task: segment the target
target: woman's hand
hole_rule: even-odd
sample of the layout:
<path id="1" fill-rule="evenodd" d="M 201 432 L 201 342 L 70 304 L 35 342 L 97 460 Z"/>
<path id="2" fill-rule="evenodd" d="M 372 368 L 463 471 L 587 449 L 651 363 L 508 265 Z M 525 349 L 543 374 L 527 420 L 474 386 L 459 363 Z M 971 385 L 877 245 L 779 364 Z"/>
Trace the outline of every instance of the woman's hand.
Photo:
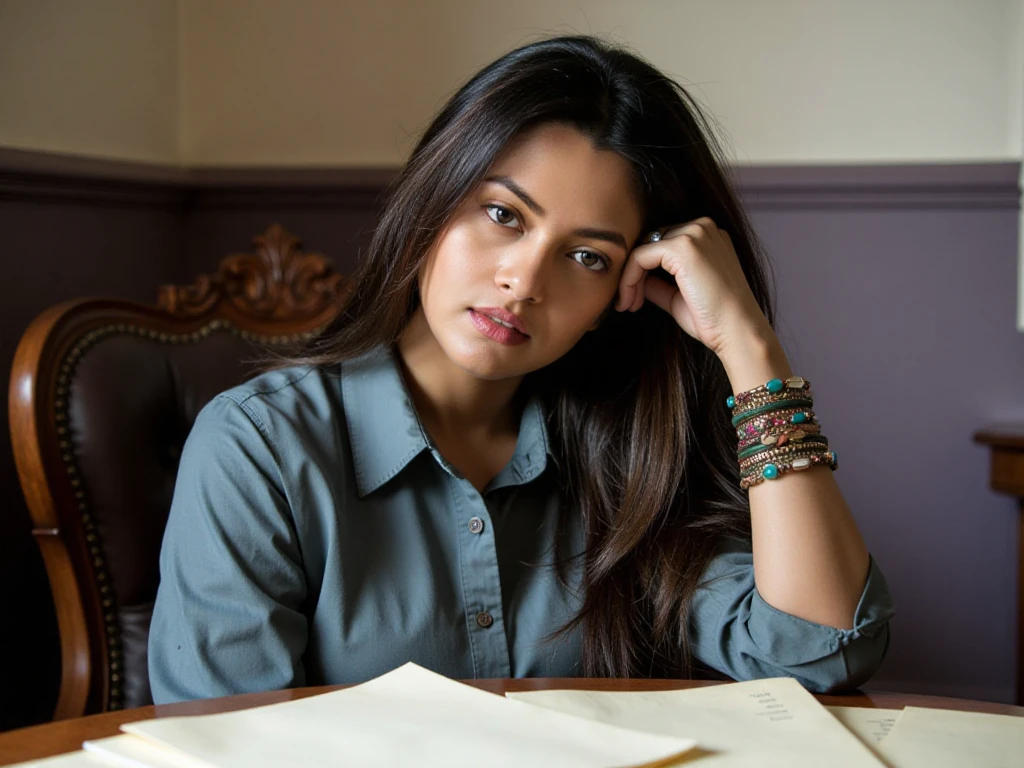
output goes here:
<path id="1" fill-rule="evenodd" d="M 718 228 L 710 218 L 702 218 L 663 230 L 659 240 L 641 244 L 632 251 L 623 270 L 616 309 L 620 311 L 637 311 L 648 299 L 670 314 L 684 331 L 704 344 L 721 358 L 751 339 L 770 340 L 774 335 L 749 286 L 728 233 Z M 674 283 L 648 276 L 648 272 L 660 267 L 674 278 Z"/>

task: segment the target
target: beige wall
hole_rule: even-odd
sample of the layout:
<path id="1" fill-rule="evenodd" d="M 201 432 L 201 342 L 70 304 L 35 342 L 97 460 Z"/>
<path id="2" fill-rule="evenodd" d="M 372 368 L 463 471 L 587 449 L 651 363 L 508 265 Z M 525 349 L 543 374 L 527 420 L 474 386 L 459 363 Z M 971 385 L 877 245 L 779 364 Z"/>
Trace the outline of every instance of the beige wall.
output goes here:
<path id="1" fill-rule="evenodd" d="M 178 163 L 178 37 L 176 0 L 0 0 L 0 146 L 160 163 Z"/>
<path id="2" fill-rule="evenodd" d="M 717 116 L 739 162 L 763 163 L 1019 159 L 1024 137 L 1024 41 L 1019 0 L 512 0 L 498 3 L 455 0 L 0 0 L 0 145 L 125 159 L 205 165 L 373 165 L 400 162 L 437 107 L 474 70 L 510 48 L 553 32 L 600 33 L 628 44 L 695 89 Z"/>
<path id="3" fill-rule="evenodd" d="M 185 162 L 203 164 L 380 164 L 400 161 L 411 148 L 412 139 L 448 94 L 477 68 L 510 48 L 551 31 L 608 33 L 632 46 L 677 77 L 694 83 L 731 138 L 738 160 L 754 162 L 985 160 L 1019 156 L 1019 135 L 1011 126 L 1019 100 L 1012 58 L 1020 45 L 1016 21 L 1021 0 L 631 0 L 511 0 L 489 3 L 476 0 L 375 0 L 366 3 L 325 0 L 181 0 L 181 45 L 183 88 L 181 148 Z"/>

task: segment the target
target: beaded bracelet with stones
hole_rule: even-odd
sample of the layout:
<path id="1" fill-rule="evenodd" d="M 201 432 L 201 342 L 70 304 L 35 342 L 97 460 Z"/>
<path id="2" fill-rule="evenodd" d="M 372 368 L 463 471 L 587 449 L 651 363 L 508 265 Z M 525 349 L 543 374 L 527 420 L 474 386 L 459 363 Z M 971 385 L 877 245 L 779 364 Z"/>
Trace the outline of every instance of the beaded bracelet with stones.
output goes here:
<path id="1" fill-rule="evenodd" d="M 743 454 L 737 455 L 737 460 L 742 468 L 762 459 L 767 456 L 778 456 L 799 451 L 804 449 L 813 450 L 828 446 L 829 442 L 828 438 L 822 435 L 806 436 L 803 440 L 796 442 L 789 442 L 780 447 L 769 445 L 756 446 L 746 450 Z"/>
<path id="2" fill-rule="evenodd" d="M 825 451 L 816 453 L 791 457 L 787 459 L 765 463 L 752 470 L 741 475 L 740 482 L 741 486 L 763 479 L 771 480 L 784 473 L 787 468 L 806 469 L 819 464 L 827 464 L 835 470 L 838 466 L 830 458 L 831 452 Z"/>
<path id="3" fill-rule="evenodd" d="M 810 390 L 810 382 L 802 378 L 793 376 L 786 379 L 773 379 L 763 385 L 727 398 L 727 407 L 732 408 L 744 404 L 760 395 L 780 393 L 784 390 Z"/>
<path id="4" fill-rule="evenodd" d="M 794 400 L 813 400 L 814 396 L 812 390 L 798 391 L 794 391 L 784 390 L 776 394 L 771 394 L 755 397 L 741 404 L 737 404 L 732 410 L 732 415 L 734 416 L 751 411 L 768 404 L 783 402 Z"/>
<path id="5" fill-rule="evenodd" d="M 834 470 L 838 465 L 838 456 L 834 450 L 822 449 L 819 445 L 815 450 L 807 449 L 786 455 L 764 458 L 742 469 L 740 477 L 747 480 L 764 472 L 767 467 L 772 466 L 778 467 L 784 465 L 788 465 L 794 462 L 803 463 L 803 459 L 824 456 L 831 456 Z"/>
<path id="6" fill-rule="evenodd" d="M 835 454 L 828 447 L 820 444 L 816 445 L 806 445 L 790 452 L 771 455 L 762 455 L 753 460 L 747 461 L 740 465 L 740 477 L 747 477 L 762 470 L 768 464 L 775 464 L 789 462 L 797 458 L 814 455 L 830 453 Z"/>
<path id="7" fill-rule="evenodd" d="M 808 396 L 811 390 L 809 382 L 804 381 L 803 385 L 790 388 L 780 379 L 773 379 L 763 386 L 728 397 L 725 402 L 729 408 L 740 408 L 746 406 L 755 401 L 771 397 L 802 396 Z"/>
<path id="8" fill-rule="evenodd" d="M 786 443 L 782 446 L 768 445 L 756 445 L 739 452 L 737 459 L 742 466 L 771 452 L 785 453 L 797 451 L 803 447 L 815 446 L 820 447 L 828 447 L 828 438 L 821 435 L 812 435 L 798 441 Z"/>
<path id="9" fill-rule="evenodd" d="M 834 472 L 838 467 L 837 455 L 833 452 L 806 457 L 792 464 L 768 465 L 759 474 L 742 478 L 740 482 L 740 489 L 745 490 L 767 480 L 773 480 L 790 471 L 802 471 L 816 465 L 828 465 Z"/>
<path id="10" fill-rule="evenodd" d="M 820 431 L 820 426 L 817 421 L 798 416 L 798 421 L 794 422 L 790 419 L 786 419 L 780 424 L 767 424 L 759 429 L 745 431 L 740 444 L 753 442 L 760 439 L 764 442 L 763 438 L 774 435 L 777 436 L 784 432 L 799 429 L 803 429 L 806 431 L 816 432 Z"/>
<path id="11" fill-rule="evenodd" d="M 772 445 L 780 447 L 791 441 L 799 441 L 809 434 L 819 434 L 820 426 L 813 423 L 796 425 L 790 424 L 780 427 L 772 427 L 760 433 L 740 441 L 738 445 L 738 452 L 755 445 Z"/>
<path id="12" fill-rule="evenodd" d="M 797 425 L 818 424 L 813 411 L 800 408 L 792 408 L 769 412 L 759 417 L 755 417 L 742 425 L 737 431 L 737 437 L 743 439 L 749 438 L 761 434 L 770 428 Z"/>
<path id="13" fill-rule="evenodd" d="M 742 414 L 760 407 L 769 402 L 783 402 L 787 400 L 810 400 L 814 399 L 814 393 L 809 390 L 805 392 L 792 392 L 785 390 L 776 394 L 768 394 L 747 400 L 741 404 L 737 403 L 731 410 L 733 417 L 737 414 Z"/>
<path id="14" fill-rule="evenodd" d="M 742 462 L 770 451 L 781 451 L 785 449 L 797 449 L 802 445 L 828 445 L 828 438 L 820 434 L 805 435 L 798 440 L 787 440 L 780 445 L 776 444 L 758 442 L 748 447 L 737 453 L 736 457 L 738 461 Z"/>
<path id="15" fill-rule="evenodd" d="M 781 426 L 774 426 L 759 430 L 743 438 L 736 446 L 736 452 L 744 451 L 755 445 L 780 446 L 793 439 L 801 440 L 809 434 L 819 434 L 822 428 L 815 422 L 809 421 L 796 424 L 789 422 Z"/>
<path id="16" fill-rule="evenodd" d="M 752 480 L 764 475 L 765 471 L 769 473 L 776 471 L 780 468 L 794 465 L 805 468 L 816 463 L 821 463 L 823 459 L 827 460 L 829 456 L 834 455 L 829 451 L 820 451 L 813 453 L 806 453 L 764 463 L 742 473 L 740 477 L 741 482 Z M 772 476 L 766 479 L 774 479 Z"/>
<path id="17" fill-rule="evenodd" d="M 733 415 L 731 422 L 734 427 L 738 428 L 743 424 L 753 418 L 766 413 L 787 409 L 809 410 L 813 408 L 813 400 L 807 399 L 797 399 L 793 400 L 786 400 L 768 404 L 746 411 Z"/>
<path id="18" fill-rule="evenodd" d="M 782 402 L 799 399 L 802 400 L 813 400 L 814 396 L 813 392 L 809 390 L 798 392 L 792 392 L 787 390 L 777 394 L 761 396 L 752 399 L 732 409 L 732 415 L 736 415 L 747 412 L 768 404 Z"/>
<path id="19" fill-rule="evenodd" d="M 794 452 L 804 447 L 813 446 L 828 447 L 828 438 L 821 435 L 806 436 L 803 440 L 796 442 L 788 442 L 782 446 L 762 445 L 756 445 L 743 451 L 738 454 L 738 460 L 742 466 L 747 462 L 773 452 L 779 453 Z"/>
<path id="20" fill-rule="evenodd" d="M 810 459 L 808 465 L 799 467 L 783 466 L 776 467 L 774 471 L 774 475 L 770 477 L 766 477 L 762 474 L 740 480 L 740 490 L 747 490 L 767 480 L 774 480 L 791 471 L 810 468 L 811 466 L 820 465 L 828 466 L 835 471 L 835 468 L 827 458 L 823 456 L 815 456 Z"/>
<path id="21" fill-rule="evenodd" d="M 772 432 L 776 433 L 783 429 L 806 428 L 812 426 L 820 426 L 814 416 L 814 412 L 800 409 L 793 409 L 782 413 L 775 411 L 769 412 L 768 418 L 761 417 L 747 422 L 736 431 L 736 436 L 743 440 L 747 440 Z"/>

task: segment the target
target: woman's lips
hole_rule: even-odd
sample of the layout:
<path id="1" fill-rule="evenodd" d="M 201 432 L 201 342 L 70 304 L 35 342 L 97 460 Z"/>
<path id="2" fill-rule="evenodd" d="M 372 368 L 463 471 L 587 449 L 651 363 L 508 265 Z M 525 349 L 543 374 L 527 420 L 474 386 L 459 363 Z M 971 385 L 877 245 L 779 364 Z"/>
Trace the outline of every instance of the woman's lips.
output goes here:
<path id="1" fill-rule="evenodd" d="M 499 323 L 487 315 L 470 308 L 470 318 L 478 330 L 485 336 L 499 343 L 509 346 L 516 346 L 524 343 L 529 339 L 527 335 L 518 330 Z"/>

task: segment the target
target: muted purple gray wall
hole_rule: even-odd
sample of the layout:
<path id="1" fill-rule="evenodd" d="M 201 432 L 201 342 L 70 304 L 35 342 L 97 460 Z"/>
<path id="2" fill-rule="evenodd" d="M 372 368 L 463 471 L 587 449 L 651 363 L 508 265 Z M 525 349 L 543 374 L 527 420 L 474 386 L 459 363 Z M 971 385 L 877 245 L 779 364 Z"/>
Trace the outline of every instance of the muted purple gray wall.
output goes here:
<path id="1" fill-rule="evenodd" d="M 971 441 L 972 432 L 991 422 L 1024 418 L 1024 335 L 1015 330 L 1018 163 L 977 165 L 746 168 L 739 172 L 739 185 L 756 227 L 774 260 L 780 307 L 779 330 L 796 370 L 813 381 L 823 425 L 841 456 L 839 481 L 871 548 L 888 577 L 898 603 L 890 654 L 872 687 L 1011 701 L 1014 669 L 1017 511 L 1013 501 L 988 490 L 988 452 Z M 0 363 L 8 370 L 18 336 L 35 315 L 57 301 L 83 295 L 105 294 L 150 301 L 157 284 L 211 270 L 224 253 L 249 249 L 251 238 L 275 220 L 302 237 L 307 250 L 325 252 L 345 272 L 356 264 L 375 220 L 375 205 L 388 171 L 294 171 L 184 172 L 0 151 L 0 221 L 7 237 L 2 266 L 9 286 L 0 313 Z M 0 728 L 41 720 L 52 706 L 57 672 L 55 627 L 45 579 L 17 484 L 4 415 L 0 445 L 0 608 L 19 630 L 0 634 L 0 658 L 22 660 L 0 690 Z"/>
<path id="2" fill-rule="evenodd" d="M 813 381 L 818 415 L 842 461 L 837 478 L 871 548 L 887 576 L 897 602 L 890 652 L 872 687 L 1010 702 L 1014 693 L 1018 508 L 1014 500 L 988 490 L 989 450 L 972 442 L 973 432 L 995 421 L 1024 421 L 1024 335 L 1015 329 L 1017 293 L 1018 164 L 848 168 L 757 168 L 741 175 L 741 185 L 756 227 L 774 258 L 780 306 L 779 330 L 796 371 Z"/>

